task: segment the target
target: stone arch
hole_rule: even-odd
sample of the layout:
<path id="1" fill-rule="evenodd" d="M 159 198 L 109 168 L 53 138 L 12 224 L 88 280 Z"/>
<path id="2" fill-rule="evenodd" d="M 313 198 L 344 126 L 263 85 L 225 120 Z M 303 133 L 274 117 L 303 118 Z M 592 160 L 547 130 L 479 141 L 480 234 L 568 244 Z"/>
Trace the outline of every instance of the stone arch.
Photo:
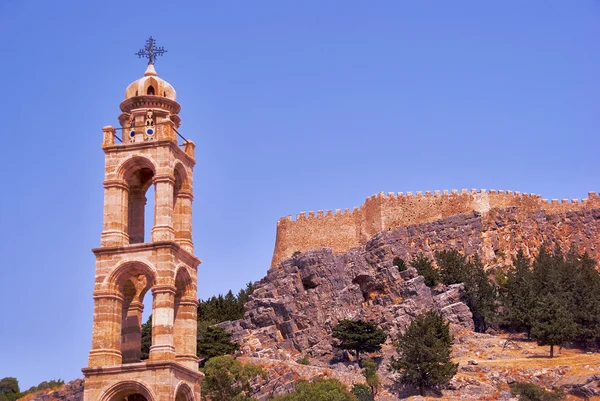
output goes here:
<path id="1" fill-rule="evenodd" d="M 148 190 L 153 183 L 156 175 L 156 167 L 152 161 L 144 157 L 138 156 L 127 159 L 119 168 L 118 173 L 120 178 L 126 183 L 127 191 L 127 206 L 126 210 L 127 216 L 127 232 L 131 244 L 145 242 L 144 236 L 146 223 L 145 218 L 146 194 Z"/>
<path id="2" fill-rule="evenodd" d="M 152 177 L 156 175 L 156 166 L 152 160 L 142 156 L 133 156 L 124 161 L 117 169 L 119 180 L 125 181 L 128 185 L 142 185 L 146 183 L 142 174 L 148 174 Z M 146 185 L 152 184 L 152 180 L 150 180 L 150 183 Z"/>
<path id="3" fill-rule="evenodd" d="M 126 262 L 116 268 L 107 280 L 107 284 L 108 290 L 119 295 L 121 299 L 120 305 L 116 311 L 115 321 L 120 323 L 119 327 L 114 333 L 115 336 L 120 336 L 120 341 L 114 341 L 120 345 L 120 350 L 122 358 L 122 363 L 133 363 L 141 361 L 142 355 L 142 319 L 144 306 L 143 302 L 145 294 L 153 287 L 156 281 L 156 274 L 155 270 L 145 263 L 139 262 Z"/>
<path id="4" fill-rule="evenodd" d="M 157 273 L 156 269 L 151 265 L 145 262 L 139 261 L 128 261 L 121 264 L 105 279 L 105 283 L 109 290 L 123 292 L 123 289 L 127 281 L 132 277 L 136 277 L 142 275 L 147 279 L 146 292 L 156 283 Z"/>
<path id="5" fill-rule="evenodd" d="M 117 383 L 106 390 L 99 401 L 125 401 L 126 397 L 130 397 L 134 395 L 138 395 L 146 399 L 146 401 L 155 401 L 156 398 L 148 385 L 141 381 L 137 380 L 128 380 Z"/>
<path id="6" fill-rule="evenodd" d="M 176 293 L 176 297 L 181 297 L 183 298 L 190 297 L 194 298 L 195 296 L 194 285 L 192 277 L 187 266 L 183 265 L 176 270 L 175 279 Z"/>
<path id="7" fill-rule="evenodd" d="M 191 389 L 188 384 L 181 382 L 180 382 L 177 387 L 175 393 L 175 401 L 195 401 L 194 393 Z"/>

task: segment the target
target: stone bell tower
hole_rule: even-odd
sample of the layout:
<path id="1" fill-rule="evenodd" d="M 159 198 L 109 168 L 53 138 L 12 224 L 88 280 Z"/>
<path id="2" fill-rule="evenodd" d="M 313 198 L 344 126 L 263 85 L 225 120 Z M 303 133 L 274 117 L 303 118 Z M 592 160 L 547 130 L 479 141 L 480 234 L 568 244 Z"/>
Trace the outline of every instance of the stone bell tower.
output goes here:
<path id="1" fill-rule="evenodd" d="M 100 247 L 93 250 L 96 256 L 92 345 L 87 367 L 83 369 L 85 380 L 84 401 L 199 401 L 201 377 L 196 356 L 197 314 L 197 270 L 200 260 L 194 256 L 192 237 L 192 171 L 195 163 L 193 142 L 184 139 L 182 147 L 178 144 L 179 110 L 175 90 L 170 84 L 157 76 L 154 66 L 155 57 L 165 52 L 162 48 L 156 48 L 151 37 L 138 55 L 147 57 L 149 61 L 145 75 L 128 86 L 119 116 L 122 132 L 121 140 L 112 126 L 104 127 L 103 149 L 105 154 L 104 219 Z M 141 360 L 141 332 L 144 296 L 152 296 L 152 343 L 147 360 Z M 145 222 L 146 192 L 154 185 L 154 221 Z M 151 238 L 144 238 L 145 227 L 152 224 Z"/>

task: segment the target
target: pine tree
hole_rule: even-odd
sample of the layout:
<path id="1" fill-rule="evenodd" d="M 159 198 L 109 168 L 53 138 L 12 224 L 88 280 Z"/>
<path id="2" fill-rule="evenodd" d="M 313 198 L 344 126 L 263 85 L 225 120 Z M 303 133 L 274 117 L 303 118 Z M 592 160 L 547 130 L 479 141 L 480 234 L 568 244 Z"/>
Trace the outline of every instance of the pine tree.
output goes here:
<path id="1" fill-rule="evenodd" d="M 466 257 L 456 250 L 435 251 L 435 259 L 438 266 L 441 280 L 443 283 L 448 285 L 466 282 L 469 276 L 469 271 Z"/>
<path id="2" fill-rule="evenodd" d="M 360 320 L 342 320 L 334 327 L 332 336 L 339 341 L 334 342 L 334 346 L 341 349 L 354 350 L 360 364 L 360 352 L 373 352 L 381 350 L 381 345 L 386 341 L 387 337 L 386 333 L 381 329 L 377 327 L 376 323 Z"/>
<path id="3" fill-rule="evenodd" d="M 417 386 L 422 397 L 426 387 L 434 387 L 447 383 L 457 372 L 458 364 L 452 363 L 450 358 L 452 347 L 453 339 L 449 331 L 449 325 L 438 312 L 430 311 L 415 318 L 405 333 L 400 339 L 397 346 L 398 358 L 392 357 L 390 364 L 390 371 L 401 373 L 400 380 L 403 383 Z"/>
<path id="4" fill-rule="evenodd" d="M 467 296 L 467 304 L 473 315 L 474 325 L 475 331 L 480 332 L 485 332 L 490 322 L 496 314 L 496 308 L 497 292 L 494 284 L 490 280 L 479 257 L 475 255 L 465 268 L 467 275 L 465 279 L 465 288 Z"/>
<path id="5" fill-rule="evenodd" d="M 416 269 L 419 275 L 423 276 L 425 280 L 425 284 L 429 287 L 435 286 L 440 280 L 440 276 L 438 270 L 434 267 L 431 259 L 427 257 L 422 253 L 419 253 L 409 264 Z"/>
<path id="6" fill-rule="evenodd" d="M 568 256 L 567 261 L 576 265 L 575 274 L 574 274 L 576 282 L 574 286 L 576 289 L 573 293 L 571 299 L 571 310 L 574 316 L 574 319 L 578 326 L 577 341 L 584 345 L 597 345 L 600 341 L 600 274 L 596 269 L 596 262 L 586 253 L 582 255 L 572 255 Z"/>
<path id="7" fill-rule="evenodd" d="M 513 260 L 513 265 L 508 272 L 505 286 L 502 289 L 502 295 L 501 299 L 503 308 L 502 318 L 504 323 L 512 330 L 519 331 L 523 330 L 527 332 L 528 338 L 531 338 L 531 329 L 533 322 L 533 316 L 536 304 L 536 298 L 530 261 L 525 256 L 522 250 L 519 250 L 516 257 Z"/>
<path id="8" fill-rule="evenodd" d="M 554 357 L 554 346 L 559 345 L 571 340 L 576 336 L 577 330 L 577 326 L 570 311 L 561 299 L 559 295 L 547 294 L 539 299 L 536 307 L 533 326 L 531 332 L 532 339 L 535 339 L 540 346 L 546 345 L 550 345 L 550 357 Z"/>
<path id="9" fill-rule="evenodd" d="M 216 326 L 205 326 L 199 325 L 198 331 L 197 350 L 198 357 L 203 358 L 212 358 L 217 356 L 228 355 L 239 349 L 239 344 L 231 341 L 231 334 L 220 327 Z"/>

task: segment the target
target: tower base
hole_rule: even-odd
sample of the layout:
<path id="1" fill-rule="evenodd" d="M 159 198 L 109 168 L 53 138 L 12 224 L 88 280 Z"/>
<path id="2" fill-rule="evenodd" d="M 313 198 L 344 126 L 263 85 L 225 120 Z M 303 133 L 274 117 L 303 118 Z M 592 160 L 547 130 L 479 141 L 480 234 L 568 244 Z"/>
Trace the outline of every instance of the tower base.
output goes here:
<path id="1" fill-rule="evenodd" d="M 95 367 L 82 369 L 84 376 L 84 401 L 123 401 L 127 400 L 144 401 L 200 401 L 200 386 L 203 374 L 171 361 L 142 362 L 106 367 Z"/>

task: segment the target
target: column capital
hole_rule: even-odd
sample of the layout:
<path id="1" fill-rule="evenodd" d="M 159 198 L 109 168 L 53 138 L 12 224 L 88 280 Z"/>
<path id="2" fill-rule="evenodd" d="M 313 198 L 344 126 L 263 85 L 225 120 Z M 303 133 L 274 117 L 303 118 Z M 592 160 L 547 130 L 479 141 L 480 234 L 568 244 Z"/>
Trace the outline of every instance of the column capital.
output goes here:
<path id="1" fill-rule="evenodd" d="M 97 290 L 93 292 L 93 299 L 96 300 L 103 299 L 114 300 L 119 302 L 123 302 L 124 298 L 122 295 L 116 292 L 104 290 Z"/>
<path id="2" fill-rule="evenodd" d="M 179 305 L 182 306 L 193 306 L 197 308 L 199 306 L 199 302 L 197 299 L 190 297 L 185 297 L 180 300 L 179 301 Z"/>
<path id="3" fill-rule="evenodd" d="M 193 192 L 191 189 L 182 189 L 178 191 L 177 196 L 179 198 L 185 198 L 193 200 L 194 199 Z"/>
<path id="4" fill-rule="evenodd" d="M 156 174 L 153 179 L 153 183 L 156 184 L 160 182 L 165 182 L 173 184 L 175 184 L 175 178 L 173 175 L 167 174 Z"/>
<path id="5" fill-rule="evenodd" d="M 174 285 L 164 284 L 159 284 L 152 287 L 152 294 L 155 295 L 165 293 L 169 293 L 173 295 L 177 294 L 176 293 L 176 288 Z"/>
<path id="6" fill-rule="evenodd" d="M 130 189 L 129 188 L 129 187 L 125 180 L 122 180 L 115 179 L 111 180 L 106 180 L 103 182 L 104 186 L 104 188 L 108 189 L 111 188 L 116 188 L 126 190 Z"/>

